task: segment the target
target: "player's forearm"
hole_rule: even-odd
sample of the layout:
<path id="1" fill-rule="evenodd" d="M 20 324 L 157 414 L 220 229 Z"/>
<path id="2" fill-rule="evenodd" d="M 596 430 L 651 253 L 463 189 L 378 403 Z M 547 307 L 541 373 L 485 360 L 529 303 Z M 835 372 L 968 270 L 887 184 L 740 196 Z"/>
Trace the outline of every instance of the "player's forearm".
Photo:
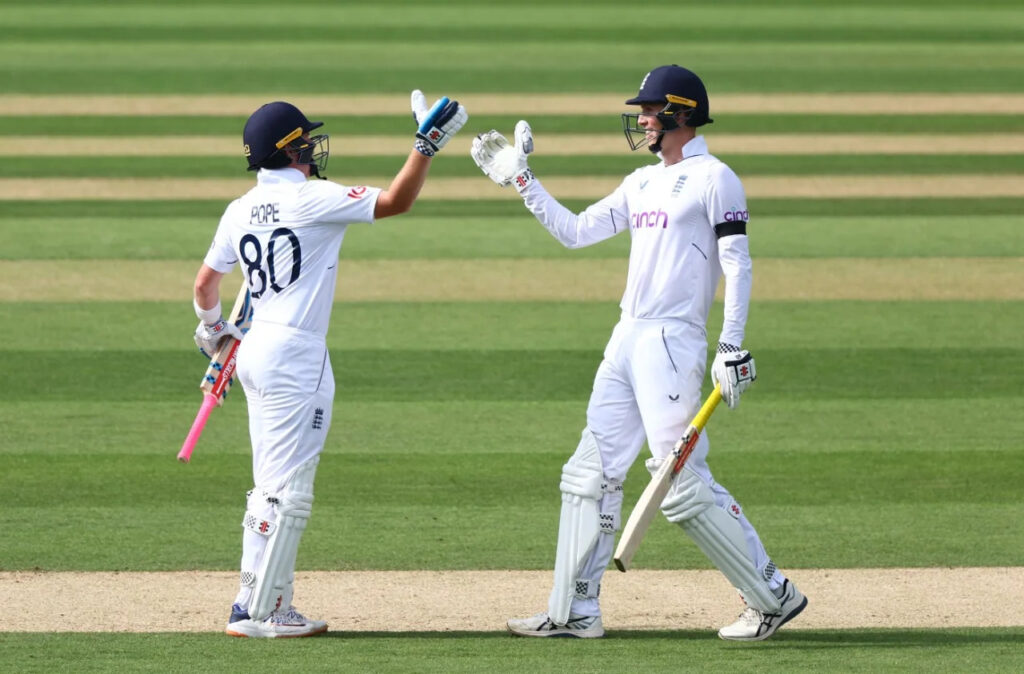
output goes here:
<path id="1" fill-rule="evenodd" d="M 724 237 L 719 240 L 719 259 L 725 280 L 723 329 L 719 341 L 736 346 L 741 346 L 745 335 L 745 325 L 747 320 L 752 288 L 752 267 L 746 235 Z"/>
<path id="2" fill-rule="evenodd" d="M 561 243 L 566 247 L 572 249 L 588 246 L 612 236 L 615 232 L 606 230 L 599 225 L 604 223 L 593 222 L 590 210 L 578 215 L 565 207 L 547 192 L 538 180 L 534 180 L 521 193 L 525 205 L 543 226 Z"/>
<path id="3" fill-rule="evenodd" d="M 194 300 L 198 308 L 205 310 L 214 309 L 219 302 L 219 289 L 220 281 L 223 275 L 204 264 L 197 274 L 194 285 Z"/>
<path id="4" fill-rule="evenodd" d="M 374 214 L 376 218 L 392 216 L 409 211 L 419 195 L 427 177 L 432 159 L 415 150 L 412 150 L 405 163 L 387 190 L 380 193 L 377 200 Z"/>

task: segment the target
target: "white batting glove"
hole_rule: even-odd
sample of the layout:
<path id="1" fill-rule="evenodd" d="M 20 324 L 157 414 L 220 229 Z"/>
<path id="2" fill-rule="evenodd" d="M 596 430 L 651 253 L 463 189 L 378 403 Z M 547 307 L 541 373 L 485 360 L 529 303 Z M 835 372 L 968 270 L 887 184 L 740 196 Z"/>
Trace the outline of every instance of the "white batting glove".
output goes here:
<path id="1" fill-rule="evenodd" d="M 521 120 L 516 124 L 514 145 L 510 145 L 507 139 L 495 129 L 477 136 L 472 143 L 471 154 L 474 161 L 487 176 L 500 186 L 514 185 L 520 193 L 535 179 L 532 170 L 528 167 L 527 156 L 534 148 L 532 130 L 528 122 Z"/>
<path id="2" fill-rule="evenodd" d="M 428 110 L 424 93 L 417 89 L 411 93 L 411 104 L 413 116 L 418 126 L 416 135 L 415 148 L 420 153 L 431 157 L 448 143 L 451 138 L 461 129 L 468 119 L 468 115 L 464 107 L 456 101 L 452 101 L 446 96 L 441 98 Z"/>
<path id="3" fill-rule="evenodd" d="M 739 405 L 740 396 L 753 382 L 756 378 L 756 370 L 754 360 L 748 351 L 742 350 L 738 347 L 720 342 L 718 346 L 716 356 L 713 362 L 711 371 L 713 383 L 720 385 L 722 397 L 730 409 L 735 409 Z"/>
<path id="4" fill-rule="evenodd" d="M 243 339 L 243 334 L 237 326 L 222 317 L 213 324 L 208 324 L 201 320 L 195 331 L 194 340 L 201 353 L 206 357 L 212 359 L 224 339 L 229 336 L 239 340 Z"/>

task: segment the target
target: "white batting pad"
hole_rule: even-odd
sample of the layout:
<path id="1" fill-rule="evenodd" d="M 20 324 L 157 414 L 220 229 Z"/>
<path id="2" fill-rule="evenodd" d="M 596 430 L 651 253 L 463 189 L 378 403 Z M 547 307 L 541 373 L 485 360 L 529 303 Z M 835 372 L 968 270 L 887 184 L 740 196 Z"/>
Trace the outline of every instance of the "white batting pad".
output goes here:
<path id="1" fill-rule="evenodd" d="M 714 504 L 714 496 L 710 489 L 694 471 L 685 466 L 674 482 L 662 504 L 662 509 L 668 520 L 679 524 L 688 535 L 743 596 L 748 605 L 765 613 L 777 613 L 780 609 L 779 601 L 769 587 L 767 582 L 756 569 L 755 562 L 749 555 L 743 529 L 736 518 Z M 651 461 L 647 461 L 647 467 L 651 469 Z"/>
<path id="2" fill-rule="evenodd" d="M 603 493 L 603 471 L 599 449 L 591 432 L 586 428 L 575 452 L 563 467 L 560 485 L 562 497 L 553 587 L 549 600 L 549 616 L 555 624 L 564 625 L 568 621 L 572 600 L 578 593 L 577 582 L 580 571 L 592 552 L 602 530 L 601 512 L 599 503 Z M 585 596 L 596 596 L 597 589 L 587 585 L 579 588 Z M 604 524 L 614 533 L 615 521 Z"/>
<path id="3" fill-rule="evenodd" d="M 277 497 L 278 502 L 275 507 L 277 514 L 276 527 L 270 538 L 259 568 L 249 610 L 251 619 L 257 621 L 266 619 L 277 608 L 287 609 L 291 599 L 291 588 L 298 546 L 309 519 L 313 502 L 313 482 L 319 459 L 318 455 L 301 465 Z"/>

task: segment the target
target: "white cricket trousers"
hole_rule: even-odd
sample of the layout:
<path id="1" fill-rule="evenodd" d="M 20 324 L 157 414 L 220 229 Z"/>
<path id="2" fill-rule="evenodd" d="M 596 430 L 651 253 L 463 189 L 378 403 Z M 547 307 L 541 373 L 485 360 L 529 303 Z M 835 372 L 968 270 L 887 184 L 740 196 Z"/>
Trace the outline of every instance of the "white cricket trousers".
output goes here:
<path id="1" fill-rule="evenodd" d="M 331 421 L 335 384 L 325 339 L 322 335 L 290 327 L 256 320 L 242 341 L 238 357 L 238 375 L 247 397 L 254 486 L 273 492 L 280 490 L 300 465 L 318 455 L 322 451 Z"/>
<path id="2" fill-rule="evenodd" d="M 636 319 L 623 316 L 614 329 L 597 372 L 587 412 L 587 424 L 598 445 L 606 478 L 613 483 L 622 483 L 642 448 L 646 438 L 653 457 L 662 458 L 668 455 L 699 409 L 707 356 L 707 338 L 703 327 L 685 321 L 672 319 Z M 728 491 L 715 481 L 707 464 L 709 441 L 705 430 L 687 463 L 712 490 L 717 507 L 728 508 L 736 503 Z M 592 555 L 581 570 L 580 577 L 599 581 L 613 554 L 614 536 L 601 535 Z M 755 529 L 741 512 L 739 517 L 750 554 L 759 570 L 771 563 Z M 599 615 L 598 598 L 574 599 L 571 612 L 577 615 Z M 621 497 L 606 493 L 602 501 L 602 511 L 619 509 L 614 515 L 621 521 Z M 786 578 L 776 570 L 770 586 L 777 587 Z"/>
<path id="3" fill-rule="evenodd" d="M 288 483 L 298 467 L 321 453 L 330 424 L 335 384 L 324 337 L 318 334 L 272 323 L 254 321 L 238 351 L 238 375 L 247 397 L 254 486 L 247 499 L 247 517 L 274 522 L 277 518 L 275 509 L 266 497 L 277 493 Z M 235 603 L 245 610 L 249 607 L 256 575 L 269 542 L 267 536 L 243 528 L 240 585 Z M 284 603 L 291 603 L 290 589 Z"/>

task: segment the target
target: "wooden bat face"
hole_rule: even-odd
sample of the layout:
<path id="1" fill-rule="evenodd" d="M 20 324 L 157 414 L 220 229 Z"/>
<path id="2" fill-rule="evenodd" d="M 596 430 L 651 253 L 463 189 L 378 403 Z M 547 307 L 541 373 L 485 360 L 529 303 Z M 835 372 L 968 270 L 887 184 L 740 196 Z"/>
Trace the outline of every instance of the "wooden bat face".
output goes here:
<path id="1" fill-rule="evenodd" d="M 614 556 L 615 564 L 620 571 L 626 572 L 639 545 L 655 516 L 658 512 L 675 476 L 681 471 L 686 460 L 692 452 L 706 423 L 721 400 L 720 387 L 716 386 L 671 452 L 665 459 L 640 497 L 623 528 Z"/>

